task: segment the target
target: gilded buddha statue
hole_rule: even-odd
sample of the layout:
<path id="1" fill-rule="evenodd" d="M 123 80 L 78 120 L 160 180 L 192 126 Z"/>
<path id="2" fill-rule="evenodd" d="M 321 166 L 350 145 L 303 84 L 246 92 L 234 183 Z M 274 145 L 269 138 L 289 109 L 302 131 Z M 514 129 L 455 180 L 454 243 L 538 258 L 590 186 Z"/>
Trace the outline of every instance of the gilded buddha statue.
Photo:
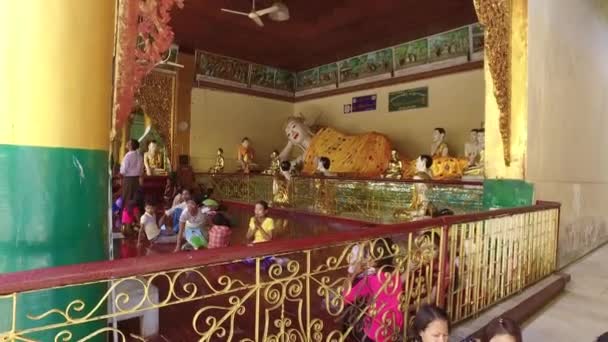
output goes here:
<path id="1" fill-rule="evenodd" d="M 392 179 L 402 179 L 404 170 L 403 163 L 400 158 L 397 151 L 393 149 L 391 152 L 391 158 L 388 163 L 388 166 L 381 178 Z"/>
<path id="2" fill-rule="evenodd" d="M 225 161 L 223 155 L 223 149 L 218 147 L 216 159 L 214 166 L 209 169 L 209 173 L 213 173 L 214 174 L 223 172 L 225 164 Z"/>
<path id="3" fill-rule="evenodd" d="M 255 152 L 250 142 L 249 138 L 244 137 L 241 142 L 238 148 L 237 155 L 237 160 L 241 166 L 239 170 L 247 174 L 256 169 L 258 165 L 254 161 Z"/>
<path id="4" fill-rule="evenodd" d="M 331 160 L 327 157 L 319 157 L 317 164 L 317 172 L 321 177 L 314 178 L 314 210 L 319 213 L 326 214 L 335 214 L 335 189 L 331 181 L 326 181 L 325 177 L 335 177 L 338 175 L 330 171 L 331 165 Z"/>
<path id="5" fill-rule="evenodd" d="M 158 150 L 158 146 L 156 140 L 151 140 L 148 144 L 147 152 L 144 153 L 144 165 L 147 176 L 153 176 L 166 175 L 167 173 L 164 168 L 164 158 L 162 154 Z"/>
<path id="6" fill-rule="evenodd" d="M 279 158 L 279 152 L 275 150 L 271 153 L 270 158 L 270 164 L 268 168 L 262 172 L 263 174 L 268 175 L 274 175 L 279 174 L 281 170 L 280 166 L 281 162 Z"/>
<path id="7" fill-rule="evenodd" d="M 274 175 L 273 180 L 273 196 L 272 205 L 280 207 L 288 207 L 290 204 L 290 186 L 293 173 L 292 168 L 291 162 L 287 161 L 283 161 L 280 165 L 280 172 Z"/>
<path id="8" fill-rule="evenodd" d="M 485 152 L 485 129 L 478 129 L 476 134 L 477 138 L 477 152 L 475 158 L 471 159 L 469 163 L 469 167 L 465 170 L 464 174 L 465 176 L 482 177 L 484 176 L 485 164 L 484 156 Z"/>
<path id="9" fill-rule="evenodd" d="M 435 207 L 428 198 L 427 193 L 429 189 L 429 185 L 424 182 L 416 182 L 413 186 L 411 202 L 408 208 L 397 209 L 394 213 L 394 217 L 398 219 L 409 220 L 414 220 L 428 217 L 432 217 L 436 210 Z M 425 181 L 432 180 L 429 171 L 433 163 L 433 158 L 428 155 L 422 155 L 415 160 L 416 168 L 416 173 L 413 178 L 415 180 Z"/>

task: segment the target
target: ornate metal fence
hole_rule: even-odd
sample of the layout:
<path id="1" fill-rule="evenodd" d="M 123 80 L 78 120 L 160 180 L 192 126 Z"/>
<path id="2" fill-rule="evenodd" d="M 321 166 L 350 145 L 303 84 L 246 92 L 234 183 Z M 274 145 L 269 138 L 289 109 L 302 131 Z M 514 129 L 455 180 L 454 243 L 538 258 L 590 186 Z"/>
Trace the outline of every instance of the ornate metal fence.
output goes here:
<path id="1" fill-rule="evenodd" d="M 474 315 L 555 271 L 559 205 L 544 203 L 532 207 L 381 226 L 368 229 L 293 241 L 278 241 L 250 246 L 237 246 L 223 249 L 136 258 L 0 275 L 0 309 L 9 313 L 0 325 L 0 341 L 84 341 L 115 334 L 118 340 L 146 340 L 155 335 L 174 341 L 339 341 L 356 340 L 365 334 L 377 340 L 404 341 L 410 336 L 409 325 L 417 308 L 424 303 L 434 303 L 445 307 L 455 322 Z M 141 317 L 141 330 L 130 331 L 114 326 L 111 322 L 130 317 Z M 46 301 L 48 291 L 62 291 L 64 300 L 60 303 Z M 80 292 L 92 293 L 91 289 L 97 289 L 97 298 L 80 298 Z"/>

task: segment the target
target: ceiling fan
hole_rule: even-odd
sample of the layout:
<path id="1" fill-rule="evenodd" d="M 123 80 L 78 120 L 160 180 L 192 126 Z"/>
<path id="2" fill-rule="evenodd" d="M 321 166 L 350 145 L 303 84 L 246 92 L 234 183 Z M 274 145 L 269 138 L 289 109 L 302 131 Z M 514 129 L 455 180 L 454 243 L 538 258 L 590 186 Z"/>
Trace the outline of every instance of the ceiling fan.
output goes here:
<path id="1" fill-rule="evenodd" d="M 270 19 L 277 21 L 285 21 L 289 19 L 289 11 L 286 5 L 279 1 L 274 2 L 272 6 L 267 8 L 256 11 L 255 0 L 252 0 L 252 8 L 249 13 L 231 10 L 222 8 L 221 10 L 225 12 L 240 15 L 246 16 L 253 20 L 258 26 L 263 27 L 264 24 L 261 17 L 265 15 L 269 15 Z"/>

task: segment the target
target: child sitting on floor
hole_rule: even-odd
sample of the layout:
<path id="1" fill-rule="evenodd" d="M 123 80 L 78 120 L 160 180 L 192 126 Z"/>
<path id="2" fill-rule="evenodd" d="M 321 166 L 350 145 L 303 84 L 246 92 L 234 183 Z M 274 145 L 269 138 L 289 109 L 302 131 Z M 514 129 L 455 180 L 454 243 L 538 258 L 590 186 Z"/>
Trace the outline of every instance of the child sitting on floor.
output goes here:
<path id="1" fill-rule="evenodd" d="M 230 243 L 231 232 L 229 220 L 221 213 L 216 213 L 211 216 L 211 220 L 213 224 L 209 231 L 209 242 L 207 248 L 215 248 L 228 247 Z"/>
<path id="2" fill-rule="evenodd" d="M 140 216 L 140 212 L 136 202 L 132 200 L 127 203 L 126 207 L 122 211 L 122 225 L 121 230 L 124 236 L 134 235 L 135 230 Z"/>
<path id="3" fill-rule="evenodd" d="M 150 202 L 146 202 L 145 207 L 145 211 L 140 220 L 140 227 L 138 237 L 137 247 L 140 248 L 143 239 L 144 233 L 147 238 L 149 242 L 153 244 L 158 243 L 175 243 L 177 237 L 173 236 L 163 236 L 162 232 L 158 226 L 155 213 L 155 206 Z"/>

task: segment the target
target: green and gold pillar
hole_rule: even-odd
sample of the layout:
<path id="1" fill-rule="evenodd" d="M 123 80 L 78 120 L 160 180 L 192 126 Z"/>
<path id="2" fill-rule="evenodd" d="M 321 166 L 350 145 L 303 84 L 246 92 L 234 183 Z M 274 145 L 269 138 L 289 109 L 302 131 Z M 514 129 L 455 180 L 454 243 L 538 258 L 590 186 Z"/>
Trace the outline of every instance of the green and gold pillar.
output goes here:
<path id="1" fill-rule="evenodd" d="M 0 273 L 102 260 L 107 257 L 108 202 L 108 155 L 112 92 L 112 81 L 115 15 L 115 0 L 8 0 L 0 2 L 0 39 L 4 47 L 0 61 L 0 217 L 3 223 L 0 232 Z M 96 298 L 99 292 L 98 288 L 74 289 L 61 295 L 57 290 L 36 296 L 30 295 L 19 299 L 17 329 L 41 323 L 27 321 L 25 314 L 35 315 L 64 304 L 67 297 L 86 299 Z M 6 307 L 0 305 L 0 317 L 9 317 L 4 311 Z M 36 335 L 37 340 L 53 340 L 41 335 Z"/>

